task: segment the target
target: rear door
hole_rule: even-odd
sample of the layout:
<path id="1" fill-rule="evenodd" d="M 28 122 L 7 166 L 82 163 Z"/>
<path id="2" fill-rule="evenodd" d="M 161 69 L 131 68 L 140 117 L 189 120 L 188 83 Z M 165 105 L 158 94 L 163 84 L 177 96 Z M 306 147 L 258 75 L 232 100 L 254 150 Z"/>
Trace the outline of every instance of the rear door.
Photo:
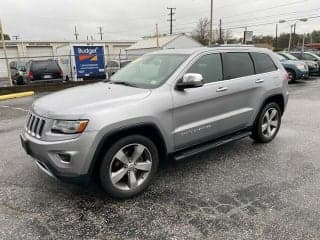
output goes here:
<path id="1" fill-rule="evenodd" d="M 256 87 L 255 83 L 256 79 L 253 63 L 248 53 L 233 53 L 213 54 L 213 53 L 201 57 L 189 68 L 188 73 L 198 73 L 202 74 L 206 83 L 203 87 L 188 89 L 181 91 L 174 90 L 173 94 L 174 108 L 174 138 L 177 150 L 186 147 L 201 143 L 230 133 L 244 128 L 248 126 L 254 110 L 250 104 L 254 96 Z"/>
<path id="2" fill-rule="evenodd" d="M 251 52 L 251 56 L 254 63 L 256 75 L 255 82 L 253 83 L 255 86 L 255 93 L 253 96 L 252 102 L 250 104 L 255 110 L 251 120 L 253 122 L 260 109 L 261 105 L 265 98 L 265 94 L 275 87 L 279 87 L 282 83 L 283 79 L 283 75 L 278 69 L 278 68 L 269 55 L 265 53 Z"/>

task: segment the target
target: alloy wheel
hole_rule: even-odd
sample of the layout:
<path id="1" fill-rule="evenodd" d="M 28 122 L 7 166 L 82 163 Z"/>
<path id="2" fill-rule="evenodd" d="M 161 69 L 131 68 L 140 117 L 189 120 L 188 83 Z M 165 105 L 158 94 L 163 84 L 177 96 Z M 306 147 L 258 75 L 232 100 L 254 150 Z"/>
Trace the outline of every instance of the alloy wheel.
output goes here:
<path id="1" fill-rule="evenodd" d="M 124 191 L 129 190 L 133 190 L 141 185 L 145 182 L 149 175 L 151 171 L 152 167 L 152 157 L 149 149 L 145 146 L 139 143 L 133 143 L 135 144 L 130 144 L 123 147 L 113 156 L 109 169 L 109 174 L 111 182 L 115 188 Z"/>
<path id="2" fill-rule="evenodd" d="M 269 108 L 265 113 L 262 120 L 262 124 L 261 126 L 263 135 L 268 138 L 272 138 L 276 133 L 279 126 L 279 114 L 276 108 Z"/>

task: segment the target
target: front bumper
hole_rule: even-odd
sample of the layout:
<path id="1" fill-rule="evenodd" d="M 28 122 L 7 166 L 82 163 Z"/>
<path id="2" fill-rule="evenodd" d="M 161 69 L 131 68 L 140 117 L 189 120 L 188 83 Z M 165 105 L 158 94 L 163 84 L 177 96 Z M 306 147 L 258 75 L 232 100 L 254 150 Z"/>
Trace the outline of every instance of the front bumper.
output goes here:
<path id="1" fill-rule="evenodd" d="M 309 77 L 309 71 L 305 70 L 307 71 L 304 71 L 299 69 L 296 71 L 296 75 L 297 79 L 304 79 Z"/>
<path id="2" fill-rule="evenodd" d="M 96 135 L 96 132 L 84 132 L 80 137 L 67 140 L 50 142 L 41 140 L 31 136 L 26 132 L 24 132 L 20 135 L 21 143 L 27 154 L 34 158 L 39 168 L 49 176 L 70 182 L 83 182 L 89 180 L 89 171 L 94 152 L 93 145 L 93 141 Z M 61 157 L 62 156 L 69 156 L 68 161 Z"/>

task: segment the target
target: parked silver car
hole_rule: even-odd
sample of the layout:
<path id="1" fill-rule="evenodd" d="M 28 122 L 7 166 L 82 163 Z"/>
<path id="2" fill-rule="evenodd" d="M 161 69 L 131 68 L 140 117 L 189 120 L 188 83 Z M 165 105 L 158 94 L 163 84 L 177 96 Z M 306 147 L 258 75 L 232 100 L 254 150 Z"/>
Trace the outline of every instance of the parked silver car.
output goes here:
<path id="1" fill-rule="evenodd" d="M 160 161 L 165 161 L 169 156 L 178 161 L 220 145 L 249 136 L 258 142 L 265 143 L 272 141 L 278 133 L 288 98 L 288 76 L 281 64 L 271 51 L 264 49 L 239 47 L 233 48 L 221 47 L 183 50 L 165 50 L 143 56 L 115 74 L 109 82 L 102 82 L 91 85 L 77 87 L 48 95 L 35 101 L 28 115 L 21 137 L 21 142 L 27 153 L 35 159 L 38 166 L 49 175 L 64 179 L 83 179 L 93 175 L 98 176 L 106 192 L 115 197 L 126 198 L 138 194 L 149 185 L 156 172 Z"/>

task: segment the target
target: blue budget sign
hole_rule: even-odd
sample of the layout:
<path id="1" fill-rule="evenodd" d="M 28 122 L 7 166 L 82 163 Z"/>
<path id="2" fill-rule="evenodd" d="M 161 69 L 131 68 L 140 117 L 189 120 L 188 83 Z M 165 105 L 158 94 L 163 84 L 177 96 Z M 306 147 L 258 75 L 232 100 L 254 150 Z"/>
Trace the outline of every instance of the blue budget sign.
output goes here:
<path id="1" fill-rule="evenodd" d="M 79 78 L 91 77 L 95 78 L 104 77 L 105 75 L 104 51 L 104 50 L 103 46 L 73 46 L 77 76 Z"/>

